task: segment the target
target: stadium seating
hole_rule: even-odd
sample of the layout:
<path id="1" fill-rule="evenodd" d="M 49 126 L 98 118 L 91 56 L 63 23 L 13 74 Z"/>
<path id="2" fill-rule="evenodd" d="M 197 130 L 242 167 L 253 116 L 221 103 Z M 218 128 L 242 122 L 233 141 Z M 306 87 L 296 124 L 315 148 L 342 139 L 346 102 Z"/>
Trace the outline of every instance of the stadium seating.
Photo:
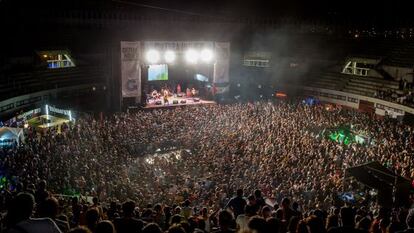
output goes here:
<path id="1" fill-rule="evenodd" d="M 396 43 L 393 49 L 390 53 L 390 55 L 388 59 L 386 59 L 385 63 L 389 65 L 392 65 L 406 67 L 412 67 L 412 64 L 414 64 L 414 58 L 412 55 L 414 51 L 414 43 L 411 41 L 403 41 L 405 42 Z"/>
<path id="2" fill-rule="evenodd" d="M 339 72 L 322 72 L 311 75 L 311 81 L 306 85 L 310 86 L 329 89 L 342 91 L 357 94 L 368 96 L 374 96 L 376 92 L 381 91 L 389 90 L 393 90 L 397 91 L 399 86 L 397 81 L 392 81 L 374 77 L 368 77 L 351 75 L 343 74 Z"/>
<path id="3" fill-rule="evenodd" d="M 46 90 L 90 83 L 101 83 L 105 82 L 102 68 L 93 66 L 89 67 L 77 67 L 61 69 L 45 70 L 21 73 L 18 73 L 7 75 L 4 80 L 0 85 L 0 99 L 7 99 L 13 97 L 38 91 Z"/>

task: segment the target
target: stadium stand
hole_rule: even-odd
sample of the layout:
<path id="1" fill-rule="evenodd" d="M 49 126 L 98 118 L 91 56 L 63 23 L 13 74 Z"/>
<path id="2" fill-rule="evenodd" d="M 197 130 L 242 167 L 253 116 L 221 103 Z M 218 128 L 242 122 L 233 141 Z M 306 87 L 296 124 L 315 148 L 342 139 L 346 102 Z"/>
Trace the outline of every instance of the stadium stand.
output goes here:
<path id="1" fill-rule="evenodd" d="M 394 43 L 391 50 L 389 55 L 385 61 L 384 60 L 384 64 L 388 65 L 392 65 L 402 67 L 408 67 L 413 68 L 414 60 L 413 56 L 412 55 L 414 51 L 414 42 L 410 41 L 403 41 L 398 43 Z"/>
<path id="2" fill-rule="evenodd" d="M 51 70 L 42 70 L 22 73 L 18 73 L 7 75 L 1 85 L 0 94 L 0 99 L 5 99 L 38 91 L 53 89 L 71 86 L 92 83 L 102 83 L 104 79 L 102 68 L 98 67 L 74 67 L 70 68 Z"/>
<path id="3" fill-rule="evenodd" d="M 407 82 L 406 78 L 412 76 L 412 69 L 414 66 L 414 59 L 409 55 L 414 53 L 414 43 L 410 41 L 406 41 L 398 42 L 392 39 L 387 40 L 369 39 L 365 39 L 346 44 L 343 50 L 349 51 L 347 56 L 342 61 L 340 60 L 333 66 L 329 67 L 323 71 L 310 72 L 309 79 L 305 81 L 307 86 L 336 90 L 370 97 L 385 99 L 388 101 L 396 102 L 411 106 L 412 92 L 412 80 Z M 343 69 L 346 62 L 351 61 L 355 58 L 360 65 L 368 64 L 367 74 L 362 74 L 358 75 L 363 68 L 357 68 L 358 72 L 343 73 Z"/>

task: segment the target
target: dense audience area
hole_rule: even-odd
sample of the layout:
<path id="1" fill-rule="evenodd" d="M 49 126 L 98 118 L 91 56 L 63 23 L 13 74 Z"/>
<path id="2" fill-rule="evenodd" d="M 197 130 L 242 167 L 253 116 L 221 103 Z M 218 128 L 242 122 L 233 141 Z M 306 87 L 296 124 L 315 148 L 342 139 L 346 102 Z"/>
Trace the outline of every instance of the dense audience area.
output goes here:
<path id="1" fill-rule="evenodd" d="M 345 109 L 326 109 L 322 106 L 307 106 L 301 103 L 271 102 L 260 102 L 251 104 L 213 105 L 115 114 L 103 119 L 84 118 L 62 129 L 61 134 L 52 129 L 39 136 L 29 129 L 26 133 L 26 142 L 20 147 L 2 151 L 0 158 L 1 175 L 8 178 L 1 196 L 1 207 L 4 212 L 3 227 L 11 232 L 141 232 L 145 233 L 242 232 L 298 232 L 303 233 L 334 232 L 414 232 L 414 211 L 406 208 L 389 209 L 378 206 L 368 193 L 361 201 L 353 204 L 345 204 L 337 198 L 341 191 L 358 188 L 355 183 L 344 185 L 343 176 L 346 168 L 372 161 L 379 161 L 398 174 L 411 180 L 414 176 L 413 152 L 414 138 L 413 128 L 390 120 L 378 120 L 365 114 Z M 368 132 L 376 141 L 375 145 L 368 146 L 353 144 L 348 146 L 315 136 L 312 130 L 344 125 L 350 124 L 362 131 Z M 82 194 L 80 198 L 56 194 Z M 93 196 L 92 200 L 85 200 L 82 196 Z M 162 155 L 153 156 L 156 152 Z"/>

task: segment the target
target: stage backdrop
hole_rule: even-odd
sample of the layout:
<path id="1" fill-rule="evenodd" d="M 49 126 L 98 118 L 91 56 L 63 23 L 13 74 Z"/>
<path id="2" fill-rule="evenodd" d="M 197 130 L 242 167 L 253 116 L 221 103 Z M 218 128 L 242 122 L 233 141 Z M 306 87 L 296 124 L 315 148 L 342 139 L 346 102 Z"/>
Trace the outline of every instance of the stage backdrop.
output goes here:
<path id="1" fill-rule="evenodd" d="M 141 50 L 140 46 L 140 42 L 131 42 L 121 41 L 121 66 L 122 88 L 122 97 L 135 97 L 139 100 L 141 96 L 141 75 L 140 56 Z"/>

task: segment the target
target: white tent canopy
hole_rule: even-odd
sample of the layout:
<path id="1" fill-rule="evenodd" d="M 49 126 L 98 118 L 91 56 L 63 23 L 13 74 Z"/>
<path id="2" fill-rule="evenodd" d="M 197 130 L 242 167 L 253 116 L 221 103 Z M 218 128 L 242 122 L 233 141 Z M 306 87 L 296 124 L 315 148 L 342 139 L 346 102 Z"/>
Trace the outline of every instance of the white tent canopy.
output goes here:
<path id="1" fill-rule="evenodd" d="M 0 140 L 1 142 L 8 141 L 16 141 L 19 145 L 20 141 L 24 141 L 24 133 L 22 128 L 3 127 L 1 127 L 0 130 Z"/>

